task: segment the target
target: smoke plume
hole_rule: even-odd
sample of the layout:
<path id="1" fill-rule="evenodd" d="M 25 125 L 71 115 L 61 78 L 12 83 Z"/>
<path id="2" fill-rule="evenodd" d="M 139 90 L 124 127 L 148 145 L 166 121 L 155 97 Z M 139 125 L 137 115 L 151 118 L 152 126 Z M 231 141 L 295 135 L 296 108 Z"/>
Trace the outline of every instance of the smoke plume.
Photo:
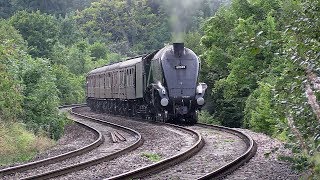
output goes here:
<path id="1" fill-rule="evenodd" d="M 184 41 L 184 37 L 188 23 L 193 14 L 197 11 L 200 6 L 200 3 L 204 0 L 165 0 L 166 4 L 167 10 L 170 16 L 170 21 L 172 36 L 172 40 L 175 42 L 182 42 Z"/>

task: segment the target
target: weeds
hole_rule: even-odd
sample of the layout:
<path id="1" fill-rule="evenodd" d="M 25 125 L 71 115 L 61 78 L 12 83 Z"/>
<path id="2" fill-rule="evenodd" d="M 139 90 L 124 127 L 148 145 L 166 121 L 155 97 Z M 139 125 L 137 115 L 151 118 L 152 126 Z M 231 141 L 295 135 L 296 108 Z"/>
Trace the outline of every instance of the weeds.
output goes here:
<path id="1" fill-rule="evenodd" d="M 43 136 L 36 136 L 30 132 L 25 129 L 24 124 L 18 123 L 12 124 L 5 124 L 7 125 L 1 124 L 0 127 L 0 165 L 6 165 L 15 163 L 20 162 L 25 162 L 30 160 L 39 152 L 41 152 L 53 146 L 54 141 L 47 138 Z"/>
<path id="2" fill-rule="evenodd" d="M 143 157 L 149 158 L 147 159 L 151 161 L 153 162 L 157 162 L 161 160 L 161 156 L 158 154 L 147 153 L 143 153 L 142 156 Z"/>

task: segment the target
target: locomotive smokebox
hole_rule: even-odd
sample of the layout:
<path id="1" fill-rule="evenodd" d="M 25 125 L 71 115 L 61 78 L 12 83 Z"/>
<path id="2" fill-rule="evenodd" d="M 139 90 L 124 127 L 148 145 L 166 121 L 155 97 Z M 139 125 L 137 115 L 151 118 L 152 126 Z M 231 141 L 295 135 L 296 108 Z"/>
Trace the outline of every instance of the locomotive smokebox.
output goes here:
<path id="1" fill-rule="evenodd" d="M 175 56 L 180 57 L 183 55 L 184 49 L 184 43 L 173 43 L 173 47 L 174 53 Z"/>

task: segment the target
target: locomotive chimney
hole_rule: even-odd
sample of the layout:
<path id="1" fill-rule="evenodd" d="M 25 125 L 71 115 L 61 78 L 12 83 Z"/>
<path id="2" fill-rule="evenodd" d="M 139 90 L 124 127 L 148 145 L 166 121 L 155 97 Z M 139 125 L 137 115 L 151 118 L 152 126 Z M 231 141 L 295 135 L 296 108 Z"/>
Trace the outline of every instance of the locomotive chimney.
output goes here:
<path id="1" fill-rule="evenodd" d="M 174 53 L 175 56 L 180 57 L 183 55 L 184 49 L 184 43 L 173 43 L 173 47 Z"/>

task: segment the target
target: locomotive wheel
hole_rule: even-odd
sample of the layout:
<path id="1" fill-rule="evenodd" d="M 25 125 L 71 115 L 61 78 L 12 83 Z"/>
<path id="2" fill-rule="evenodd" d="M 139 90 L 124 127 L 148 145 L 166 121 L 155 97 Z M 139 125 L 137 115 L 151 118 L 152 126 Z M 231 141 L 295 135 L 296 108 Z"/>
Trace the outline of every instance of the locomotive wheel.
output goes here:
<path id="1" fill-rule="evenodd" d="M 113 114 L 116 115 L 117 113 L 117 104 L 115 99 L 113 102 Z"/>
<path id="2" fill-rule="evenodd" d="M 130 116 L 129 108 L 130 110 L 129 103 L 128 101 L 125 102 L 124 115 L 128 117 Z"/>
<path id="3" fill-rule="evenodd" d="M 196 124 L 198 120 L 199 111 L 197 110 L 191 114 L 189 119 L 189 123 L 192 124 Z"/>
<path id="4" fill-rule="evenodd" d="M 162 122 L 166 123 L 167 122 L 169 121 L 168 111 L 164 111 L 162 117 Z"/>
<path id="5" fill-rule="evenodd" d="M 127 116 L 132 117 L 133 115 L 133 107 L 131 102 L 128 102 L 127 106 L 128 104 L 127 109 L 127 113 L 128 111 Z"/>
<path id="6" fill-rule="evenodd" d="M 108 99 L 107 104 L 107 113 L 111 113 L 111 109 L 110 102 Z"/>

